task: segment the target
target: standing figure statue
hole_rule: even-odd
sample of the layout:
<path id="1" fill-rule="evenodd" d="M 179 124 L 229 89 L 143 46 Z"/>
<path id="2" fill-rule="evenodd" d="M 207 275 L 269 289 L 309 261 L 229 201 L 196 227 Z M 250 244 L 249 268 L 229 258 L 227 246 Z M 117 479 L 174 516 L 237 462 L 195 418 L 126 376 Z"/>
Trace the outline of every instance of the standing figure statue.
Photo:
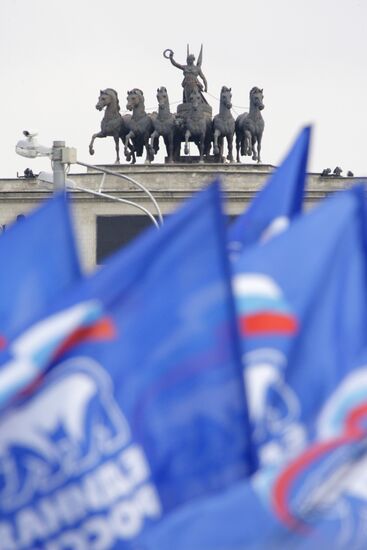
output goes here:
<path id="1" fill-rule="evenodd" d="M 172 65 L 183 71 L 184 77 L 182 82 L 183 92 L 183 103 L 189 103 L 189 99 L 192 92 L 197 89 L 200 93 L 201 102 L 208 104 L 202 92 L 207 92 L 207 81 L 201 69 L 202 61 L 203 48 L 202 44 L 201 47 L 197 63 L 195 65 L 195 56 L 189 52 L 189 45 L 187 45 L 187 65 L 182 65 L 176 62 L 173 57 L 175 52 L 167 48 L 163 53 L 164 57 L 170 59 Z M 197 79 L 200 77 L 203 83 L 203 84 Z"/>

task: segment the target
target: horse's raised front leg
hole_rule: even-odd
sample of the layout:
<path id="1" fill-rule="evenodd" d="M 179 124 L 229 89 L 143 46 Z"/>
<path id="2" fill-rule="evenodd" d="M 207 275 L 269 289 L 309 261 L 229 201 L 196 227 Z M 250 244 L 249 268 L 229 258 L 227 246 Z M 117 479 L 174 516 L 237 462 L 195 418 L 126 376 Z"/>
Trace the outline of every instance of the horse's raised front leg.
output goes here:
<path id="1" fill-rule="evenodd" d="M 115 142 L 116 158 L 115 164 L 120 164 L 119 149 L 119 135 L 117 134 L 113 136 Z"/>
<path id="2" fill-rule="evenodd" d="M 134 164 L 136 163 L 136 158 L 135 149 L 132 143 L 130 143 L 129 146 L 131 153 L 131 163 Z"/>
<path id="3" fill-rule="evenodd" d="M 131 131 L 126 135 L 124 145 L 124 153 L 127 159 L 128 158 L 130 157 L 129 146 L 129 142 L 130 138 L 132 140 L 135 135 L 133 131 Z"/>
<path id="4" fill-rule="evenodd" d="M 128 148 L 126 151 L 125 142 L 125 138 L 122 136 L 119 137 L 124 145 L 124 154 L 127 162 L 130 162 L 130 160 L 132 164 L 135 164 L 136 163 L 136 159 L 135 150 L 133 144 L 130 142 L 128 142 Z"/>
<path id="5" fill-rule="evenodd" d="M 92 135 L 91 141 L 89 145 L 89 151 L 90 155 L 94 155 L 94 151 L 95 152 L 93 147 L 95 139 L 98 138 L 102 138 L 106 137 L 103 132 L 99 132 Z"/>
<path id="6" fill-rule="evenodd" d="M 215 129 L 214 131 L 213 148 L 214 155 L 219 155 L 220 151 L 219 152 L 218 140 L 220 133 L 219 129 Z"/>
<path id="7" fill-rule="evenodd" d="M 154 130 L 150 137 L 150 148 L 153 152 L 154 148 L 154 139 L 159 138 L 159 133 L 155 130 Z"/>
<path id="8" fill-rule="evenodd" d="M 154 130 L 150 137 L 149 152 L 149 153 L 152 158 L 152 161 L 154 158 L 154 140 L 158 138 L 159 138 L 159 133 L 155 130 Z"/>
<path id="9" fill-rule="evenodd" d="M 189 143 L 189 138 L 191 137 L 191 133 L 189 129 L 187 129 L 185 133 L 185 139 L 184 154 L 187 155 L 189 154 L 189 146 L 188 141 Z"/>

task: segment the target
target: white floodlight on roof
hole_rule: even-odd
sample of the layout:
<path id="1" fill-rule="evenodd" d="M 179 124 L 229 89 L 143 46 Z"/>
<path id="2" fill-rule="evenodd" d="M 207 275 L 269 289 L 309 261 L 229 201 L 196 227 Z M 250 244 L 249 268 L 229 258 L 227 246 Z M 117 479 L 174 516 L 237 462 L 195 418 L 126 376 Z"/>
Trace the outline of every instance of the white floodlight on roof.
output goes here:
<path id="1" fill-rule="evenodd" d="M 16 145 L 15 149 L 17 154 L 27 158 L 34 158 L 44 156 L 51 156 L 52 152 L 52 149 L 39 144 L 35 139 L 36 133 L 31 133 L 26 130 L 23 133 L 26 139 L 19 140 Z"/>

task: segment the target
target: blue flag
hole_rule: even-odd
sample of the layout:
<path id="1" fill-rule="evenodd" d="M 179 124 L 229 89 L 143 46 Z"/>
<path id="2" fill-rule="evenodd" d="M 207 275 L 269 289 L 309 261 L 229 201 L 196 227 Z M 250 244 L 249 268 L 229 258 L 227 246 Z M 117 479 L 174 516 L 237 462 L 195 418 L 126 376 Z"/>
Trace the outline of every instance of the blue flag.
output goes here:
<path id="1" fill-rule="evenodd" d="M 295 523 L 291 528 L 286 526 L 268 505 L 260 498 L 254 481 L 245 480 L 210 498 L 204 498 L 184 506 L 144 534 L 140 541 L 139 550 L 169 550 L 173 543 L 176 550 L 276 550 L 312 550 L 324 548 L 337 548 L 341 550 L 365 550 L 367 543 L 367 534 L 365 528 L 365 516 L 367 508 L 366 481 L 367 448 L 366 429 L 363 434 L 344 436 L 326 441 L 318 447 L 318 453 L 311 447 L 296 461 L 289 465 L 286 474 L 301 463 L 304 458 L 308 458 L 311 467 L 307 472 L 306 461 L 303 465 L 303 478 L 296 489 L 303 492 L 297 503 L 307 522 Z M 366 391 L 363 404 L 366 411 Z"/>
<path id="2" fill-rule="evenodd" d="M 341 437 L 344 431 L 339 397 L 332 416 L 330 411 L 342 384 L 354 370 L 360 353 L 366 347 L 367 299 L 365 189 L 357 188 L 332 198 L 304 217 L 295 221 L 289 231 L 263 246 L 243 254 L 235 268 L 236 272 L 234 283 L 243 337 L 243 357 L 251 417 L 254 425 L 254 439 L 259 452 L 261 468 L 256 480 L 256 487 L 261 499 L 270 502 L 277 517 L 290 530 L 308 523 L 307 506 L 315 512 L 312 494 L 319 495 L 320 479 L 311 474 L 319 447 L 328 449 L 328 439 Z M 351 406 L 351 395 L 347 401 Z M 323 464 L 324 475 L 327 467 Z"/>
<path id="3" fill-rule="evenodd" d="M 313 421 L 320 408 L 346 374 L 366 343 L 367 299 L 365 203 L 364 189 L 357 188 L 333 197 L 305 216 L 296 220 L 288 231 L 262 246 L 256 247 L 244 253 L 235 268 L 234 288 L 243 338 L 243 359 L 250 397 L 250 407 L 255 424 L 255 434 L 263 464 L 281 461 L 314 437 Z M 282 435 L 284 429 L 288 434 L 295 429 L 291 450 Z M 314 392 L 305 390 L 315 384 Z"/>
<path id="4" fill-rule="evenodd" d="M 2 261 L 2 268 L 0 272 L 0 347 L 4 347 L 11 339 L 28 325 L 37 319 L 56 297 L 71 287 L 81 277 L 81 271 L 71 224 L 70 214 L 67 202 L 62 194 L 48 201 L 32 213 L 9 228 L 0 238 L 0 257 Z"/>
<path id="5" fill-rule="evenodd" d="M 305 127 L 300 133 L 291 149 L 282 163 L 270 177 L 263 188 L 257 194 L 245 212 L 236 219 L 228 229 L 228 246 L 232 256 L 235 260 L 245 247 L 266 239 L 284 229 L 288 226 L 291 219 L 301 212 L 306 178 L 306 171 L 311 132 L 311 127 Z"/>
<path id="6" fill-rule="evenodd" d="M 169 550 L 173 548 L 177 550 L 279 550 L 289 534 L 267 507 L 263 504 L 254 490 L 249 480 L 244 480 L 210 498 L 202 498 L 186 505 L 174 512 L 160 523 L 144 533 L 140 540 L 139 550 Z"/>
<path id="7" fill-rule="evenodd" d="M 250 473 L 254 468 L 248 444 L 248 422 L 244 395 L 236 325 L 218 186 L 213 186 L 196 197 L 170 219 L 159 232 L 153 229 L 115 257 L 93 277 L 86 280 L 72 294 L 74 304 L 87 304 L 94 301 L 105 306 L 93 324 L 85 325 L 85 314 L 81 328 L 61 342 L 52 331 L 52 341 L 57 343 L 56 360 L 35 391 L 10 408 L 0 419 L 0 486 L 1 532 L 15 547 L 34 548 L 39 545 L 51 550 L 65 548 L 127 548 L 145 527 L 180 505 L 223 488 Z M 36 351 L 33 345 L 27 358 L 39 367 L 50 357 L 48 342 L 42 341 Z M 72 306 L 68 296 L 50 316 L 59 323 Z M 17 353 L 24 359 L 25 353 L 18 344 Z"/>
<path id="8" fill-rule="evenodd" d="M 363 484 L 366 458 L 367 373 L 363 356 L 367 347 L 367 292 L 365 191 L 358 188 L 334 197 L 293 223 L 289 230 L 263 245 L 250 248 L 235 265 L 234 287 L 240 314 L 240 324 L 243 337 L 243 361 L 253 435 L 260 459 L 260 468 L 252 477 L 214 498 L 188 505 L 146 535 L 145 548 L 167 550 L 174 544 L 176 549 L 221 550 L 246 548 L 301 548 L 336 547 L 336 541 L 344 543 L 341 548 L 359 548 L 359 543 L 367 541 L 363 518 L 367 508 L 367 493 Z"/>

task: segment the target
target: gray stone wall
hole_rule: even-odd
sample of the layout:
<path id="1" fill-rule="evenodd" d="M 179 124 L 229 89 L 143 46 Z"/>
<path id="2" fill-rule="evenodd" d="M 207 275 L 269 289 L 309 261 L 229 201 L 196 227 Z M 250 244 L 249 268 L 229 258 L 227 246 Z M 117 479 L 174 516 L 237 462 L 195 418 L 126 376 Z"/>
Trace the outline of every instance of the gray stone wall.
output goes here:
<path id="1" fill-rule="evenodd" d="M 160 206 L 164 215 L 170 213 L 184 200 L 218 176 L 222 179 L 227 198 L 227 213 L 233 215 L 239 214 L 262 186 L 275 167 L 269 165 L 221 164 L 191 164 L 170 165 L 154 164 L 152 165 L 135 165 L 105 166 L 110 170 L 125 174 L 145 185 L 153 194 Z M 73 199 L 75 221 L 80 249 L 85 267 L 90 270 L 95 264 L 96 256 L 96 219 L 98 215 L 112 215 L 143 214 L 131 206 L 92 196 L 80 191 L 73 190 L 71 194 Z M 0 179 L 0 224 L 9 224 L 20 214 L 25 214 L 40 202 L 51 195 L 52 191 L 47 187 L 37 183 L 36 179 Z M 325 177 L 310 173 L 308 177 L 308 184 L 305 202 L 307 208 L 332 192 L 347 188 L 363 178 Z M 132 184 L 113 176 L 106 176 L 103 191 L 113 196 L 132 200 L 147 208 L 154 214 L 154 208 L 149 198 Z M 67 175 L 79 186 L 97 191 L 101 185 L 102 175 L 94 171 Z"/>

